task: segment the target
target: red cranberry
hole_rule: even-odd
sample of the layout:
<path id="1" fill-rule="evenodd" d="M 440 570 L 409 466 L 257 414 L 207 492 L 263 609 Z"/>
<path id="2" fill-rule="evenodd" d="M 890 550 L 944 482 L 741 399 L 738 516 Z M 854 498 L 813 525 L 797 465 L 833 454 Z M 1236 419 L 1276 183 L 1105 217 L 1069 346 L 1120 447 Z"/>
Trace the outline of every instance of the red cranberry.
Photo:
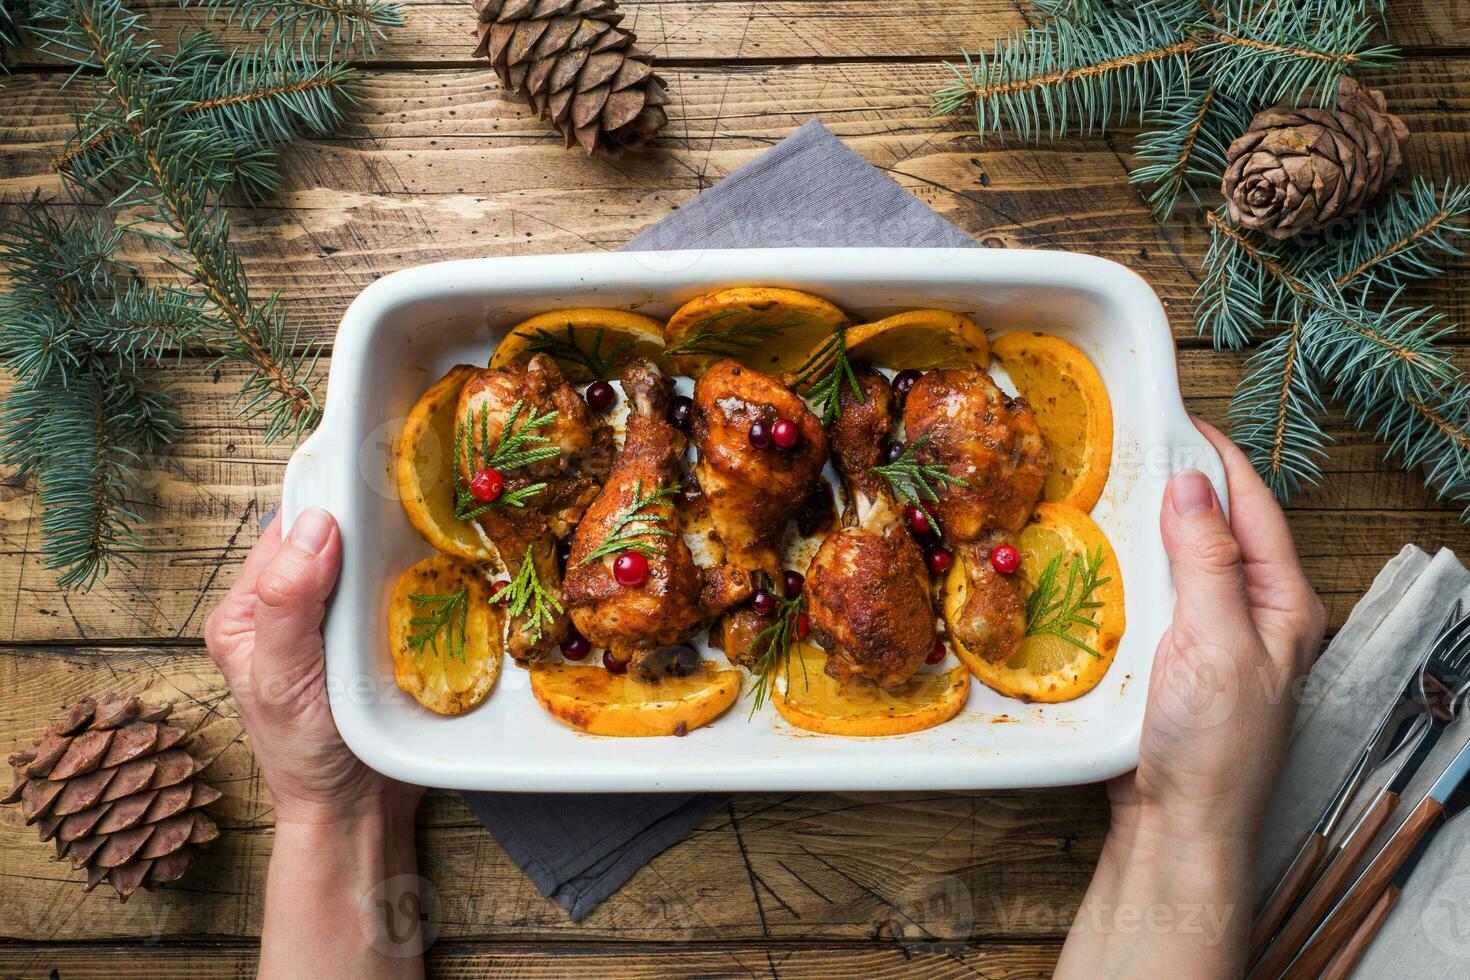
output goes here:
<path id="1" fill-rule="evenodd" d="M 573 661 L 582 661 L 591 653 L 591 645 L 589 639 L 574 633 L 571 638 L 562 645 L 562 654 L 565 659 Z"/>
<path id="2" fill-rule="evenodd" d="M 490 598 L 494 601 L 502 601 L 502 594 L 511 584 L 510 580 L 500 580 L 491 584 L 490 589 Z"/>
<path id="3" fill-rule="evenodd" d="M 767 589 L 760 589 L 755 592 L 751 599 L 751 605 L 755 612 L 763 616 L 769 616 L 775 613 L 777 606 L 774 596 Z"/>
<path id="4" fill-rule="evenodd" d="M 904 509 L 904 515 L 907 526 L 916 535 L 927 535 L 932 533 L 932 525 L 927 515 L 923 509 L 914 504 L 907 504 Z"/>
<path id="5" fill-rule="evenodd" d="M 603 664 L 606 670 L 613 674 L 618 675 L 625 674 L 628 668 L 627 662 L 618 660 L 609 649 L 603 656 Z"/>
<path id="6" fill-rule="evenodd" d="M 691 426 L 694 407 L 693 401 L 689 396 L 679 395 L 673 399 L 670 414 L 670 421 L 674 426 L 682 431 L 688 432 Z"/>
<path id="7" fill-rule="evenodd" d="M 925 662 L 930 665 L 937 664 L 944 660 L 947 654 L 947 649 L 943 639 L 937 639 L 934 647 L 928 655 Z"/>
<path id="8" fill-rule="evenodd" d="M 916 369 L 905 369 L 896 374 L 891 383 L 894 394 L 900 399 L 904 398 L 916 382 L 923 376 L 923 372 Z"/>
<path id="9" fill-rule="evenodd" d="M 783 574 L 783 590 L 786 598 L 793 598 L 800 594 L 804 586 L 804 576 L 800 573 L 793 570 L 785 570 Z"/>
<path id="10" fill-rule="evenodd" d="M 772 439 L 777 448 L 787 451 L 795 449 L 800 441 L 800 430 L 794 421 L 784 418 L 778 418 L 772 426 Z"/>
<path id="11" fill-rule="evenodd" d="M 613 575 L 618 584 L 628 588 L 642 586 L 649 576 L 649 564 L 647 558 L 640 553 L 633 551 L 621 553 L 613 562 Z"/>
<path id="12" fill-rule="evenodd" d="M 935 546 L 926 553 L 925 558 L 928 569 L 933 575 L 941 575 L 949 571 L 953 564 L 953 555 L 949 550 L 941 546 Z"/>
<path id="13" fill-rule="evenodd" d="M 892 464 L 898 461 L 903 455 L 906 449 L 905 443 L 899 441 L 895 441 L 887 444 L 882 457 L 886 464 Z"/>
<path id="14" fill-rule="evenodd" d="M 491 503 L 500 497 L 504 486 L 504 477 L 500 472 L 492 468 L 486 467 L 475 473 L 470 483 L 470 490 L 475 499 L 483 503 Z"/>
<path id="15" fill-rule="evenodd" d="M 796 616 L 796 636 L 799 641 L 805 641 L 808 637 L 810 633 L 810 627 L 808 613 L 802 612 Z"/>
<path id="16" fill-rule="evenodd" d="M 604 380 L 594 381 L 586 390 L 585 395 L 586 400 L 591 407 L 599 412 L 608 412 L 617 402 L 617 392 L 610 383 Z"/>
<path id="17" fill-rule="evenodd" d="M 751 425 L 748 434 L 748 439 L 751 446 L 758 450 L 768 449 L 772 444 L 773 439 L 770 426 L 760 422 L 757 422 Z"/>
<path id="18" fill-rule="evenodd" d="M 1021 559 L 1017 550 L 1011 544 L 999 544 L 991 553 L 991 564 L 995 571 L 1004 575 L 1014 574 L 1020 568 Z"/>

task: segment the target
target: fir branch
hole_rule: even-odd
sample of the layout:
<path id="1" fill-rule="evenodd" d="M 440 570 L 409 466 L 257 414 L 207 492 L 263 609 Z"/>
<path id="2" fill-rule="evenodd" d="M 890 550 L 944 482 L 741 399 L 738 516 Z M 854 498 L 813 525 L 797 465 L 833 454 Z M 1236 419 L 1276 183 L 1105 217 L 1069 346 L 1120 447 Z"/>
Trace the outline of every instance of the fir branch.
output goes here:
<path id="1" fill-rule="evenodd" d="M 531 643 L 537 642 L 543 634 L 545 625 L 551 623 L 556 615 L 564 611 L 562 603 L 540 580 L 533 558 L 534 546 L 528 546 L 519 568 L 509 584 L 497 595 L 496 600 L 505 604 L 511 619 L 523 617 L 528 625 L 528 638 Z"/>
<path id="2" fill-rule="evenodd" d="M 565 329 L 565 338 L 559 337 L 549 329 L 536 330 L 536 339 L 531 342 L 527 349 L 529 353 L 542 353 L 563 361 L 582 365 L 596 379 L 607 379 L 620 356 L 633 344 L 632 337 L 623 337 L 604 355 L 602 349 L 606 331 L 602 328 L 596 329 L 591 348 L 583 347 L 578 341 L 573 325 L 568 324 Z"/>
<path id="3" fill-rule="evenodd" d="M 534 431 L 554 422 L 558 414 L 556 410 L 538 415 L 533 407 L 524 422 L 519 419 L 526 403 L 518 399 L 513 405 L 502 427 L 500 440 L 492 450 L 489 428 L 489 405 L 482 404 L 477 415 L 468 424 L 464 418 L 457 421 L 456 429 L 455 462 L 453 476 L 456 505 L 455 517 L 460 521 L 471 520 L 496 507 L 522 508 L 548 485 L 543 481 L 516 489 L 487 504 L 480 504 L 464 481 L 464 472 L 474 473 L 483 468 L 492 469 L 503 475 L 514 469 L 558 457 L 562 449 L 548 438 Z"/>
<path id="4" fill-rule="evenodd" d="M 1245 373 L 1230 406 L 1231 438 L 1240 446 L 1275 495 L 1284 502 L 1305 484 L 1319 483 L 1329 439 L 1321 424 L 1326 411 L 1304 349 L 1301 317 L 1293 319 L 1289 329 L 1264 343 L 1247 361 Z"/>
<path id="5" fill-rule="evenodd" d="M 37 29 L 48 52 L 102 72 L 107 107 L 98 111 L 128 142 L 123 157 L 87 181 L 100 189 L 120 184 L 125 188 L 108 201 L 113 207 L 150 206 L 173 233 L 160 237 L 180 255 L 179 271 L 188 274 L 223 326 L 211 345 L 221 357 L 242 361 L 252 368 L 235 403 L 242 418 L 264 420 L 267 442 L 283 437 L 298 439 L 320 416 L 313 389 L 316 356 L 295 354 L 298 333 L 287 328 L 274 294 L 261 303 L 251 297 L 243 266 L 228 244 L 230 222 L 215 197 L 220 152 L 217 132 L 182 127 L 169 112 L 165 94 L 149 86 L 148 72 L 138 67 L 159 64 L 158 46 L 142 29 L 139 17 L 116 0 L 45 0 L 37 16 L 46 25 Z M 215 164 L 198 172 L 201 161 Z"/>
<path id="6" fill-rule="evenodd" d="M 1470 233 L 1470 187 L 1436 186 L 1423 179 L 1415 179 L 1407 193 L 1391 195 L 1382 207 L 1359 218 L 1346 241 L 1329 243 L 1303 253 L 1295 264 L 1300 270 L 1330 268 L 1335 289 L 1397 288 L 1408 281 L 1434 278 L 1444 273 L 1437 260 L 1462 254 L 1454 239 Z"/>
<path id="7" fill-rule="evenodd" d="M 909 443 L 895 462 L 873 467 L 873 472 L 886 479 L 901 502 L 914 505 L 924 514 L 937 534 L 942 536 L 943 532 L 938 521 L 925 505 L 940 500 L 937 487 L 947 485 L 967 488 L 970 484 L 965 480 L 951 475 L 944 466 L 933 464 L 921 464 L 917 457 L 917 449 L 929 442 L 929 436 L 925 435 Z"/>
<path id="8" fill-rule="evenodd" d="M 1132 183 L 1150 187 L 1149 204 L 1159 218 L 1166 219 L 1172 214 L 1180 196 L 1187 193 L 1198 203 L 1194 183 L 1218 185 L 1229 145 L 1248 126 L 1250 115 L 1243 103 L 1222 94 L 1212 87 L 1199 91 L 1171 93 L 1143 114 L 1144 131 L 1135 145 L 1135 155 L 1141 164 L 1129 173 Z"/>
<path id="9" fill-rule="evenodd" d="M 839 325 L 832 336 L 797 369 L 797 385 L 806 387 L 806 397 L 820 407 L 820 417 L 823 425 L 831 425 L 842 412 L 842 394 L 844 386 L 848 387 L 858 404 L 863 404 L 865 396 L 848 356 L 846 342 L 846 325 Z"/>
<path id="10" fill-rule="evenodd" d="M 274 46 L 295 44 L 302 58 L 324 56 L 332 59 L 340 52 L 364 58 L 375 53 L 376 41 L 387 38 L 387 29 L 404 24 L 402 5 L 382 0 L 180 0 L 184 5 L 200 7 L 236 26 L 263 34 L 266 42 Z"/>
<path id="11" fill-rule="evenodd" d="M 1054 636 L 1100 660 L 1101 654 L 1072 631 L 1096 630 L 1097 624 L 1089 613 L 1102 607 L 1103 603 L 1092 598 L 1097 589 L 1111 581 L 1110 577 L 1099 577 L 1104 558 L 1104 548 L 1100 544 L 1094 554 L 1082 553 L 1069 562 L 1065 589 L 1059 583 L 1061 561 L 1065 555 L 1059 553 L 1050 560 L 1041 573 L 1034 589 L 1027 599 L 1025 636 L 1046 635 Z"/>
<path id="12" fill-rule="evenodd" d="M 752 682 L 749 692 L 752 696 L 751 716 L 759 709 L 770 695 L 778 670 L 784 673 L 788 692 L 791 684 L 790 662 L 791 644 L 797 636 L 799 619 L 802 613 L 803 593 L 798 593 L 794 598 L 778 597 L 773 623 L 761 631 L 752 642 L 752 649 L 762 649 L 751 670 Z M 801 658 L 803 680 L 806 684 L 805 659 Z"/>
<path id="13" fill-rule="evenodd" d="M 462 663 L 466 661 L 465 644 L 469 607 L 468 602 L 469 586 L 464 586 L 455 592 L 448 594 L 410 594 L 409 599 L 423 614 L 409 618 L 409 625 L 417 628 L 406 637 L 408 646 L 413 655 L 420 656 L 430 651 L 436 656 L 443 656 L 440 646 L 441 633 L 450 654 Z"/>
<path id="14" fill-rule="evenodd" d="M 0 0 L 0 72 L 6 71 L 7 56 L 23 45 L 28 5 L 24 0 Z"/>
<path id="15" fill-rule="evenodd" d="M 660 487 L 647 494 L 643 493 L 643 483 L 641 479 L 635 483 L 633 499 L 615 518 L 601 542 L 577 563 L 579 567 L 604 558 L 631 551 L 652 558 L 665 554 L 667 549 L 657 538 L 676 537 L 675 532 L 667 527 L 669 514 L 652 509 L 671 505 L 667 502 L 679 491 L 677 486 Z"/>
<path id="16" fill-rule="evenodd" d="M 1009 130 L 1022 138 L 1055 138 L 1073 131 L 1105 130 L 1115 117 L 1140 110 L 1161 96 L 1188 89 L 1188 56 L 1203 43 L 1146 5 L 1133 11 L 1099 10 L 1083 22 L 1060 19 L 996 42 L 990 55 L 965 53 L 965 67 L 949 65 L 955 80 L 935 94 L 932 105 L 936 114 L 950 114 L 967 108 L 973 111 L 978 134 L 983 137 Z"/>

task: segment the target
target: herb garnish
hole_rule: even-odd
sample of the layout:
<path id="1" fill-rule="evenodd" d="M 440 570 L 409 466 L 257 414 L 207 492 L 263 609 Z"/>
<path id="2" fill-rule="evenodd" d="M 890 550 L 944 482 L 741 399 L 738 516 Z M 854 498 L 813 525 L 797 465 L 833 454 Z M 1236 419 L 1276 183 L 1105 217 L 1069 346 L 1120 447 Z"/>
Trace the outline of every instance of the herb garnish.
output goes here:
<path id="1" fill-rule="evenodd" d="M 506 605 L 509 614 L 512 618 L 524 616 L 528 625 L 530 642 L 535 643 L 543 634 L 543 624 L 551 622 L 555 614 L 559 614 L 564 610 L 560 600 L 541 583 L 533 559 L 533 546 L 528 546 L 520 567 L 508 586 L 501 591 L 496 599 Z"/>
<path id="2" fill-rule="evenodd" d="M 463 474 L 466 469 L 472 474 L 481 468 L 491 468 L 503 474 L 510 469 L 557 457 L 561 451 L 549 438 L 532 432 L 554 421 L 558 414 L 555 410 L 538 416 L 533 408 L 527 419 L 517 429 L 517 423 L 524 406 L 523 400 L 516 400 L 506 420 L 499 445 L 490 452 L 488 405 L 482 404 L 471 425 L 461 418 L 457 424 L 453 477 L 456 519 L 463 521 L 472 519 L 496 507 L 525 507 L 528 501 L 547 486 L 543 481 L 504 494 L 492 503 L 480 503 L 465 484 Z"/>
<path id="3" fill-rule="evenodd" d="M 578 567 L 600 559 L 632 550 L 649 558 L 665 554 L 665 549 L 660 542 L 645 540 L 649 537 L 673 537 L 675 532 L 665 527 L 652 526 L 629 528 L 636 520 L 650 524 L 661 524 L 667 522 L 667 516 L 660 513 L 642 513 L 647 509 L 663 502 L 678 492 L 678 486 L 661 487 L 646 496 L 643 492 L 643 483 L 641 479 L 635 484 L 634 500 L 617 516 L 604 540 L 593 550 L 578 561 Z"/>
<path id="4" fill-rule="evenodd" d="M 966 488 L 970 485 L 967 481 L 949 474 L 944 466 L 933 464 L 919 464 L 915 450 L 931 440 L 927 434 L 907 444 L 900 458 L 891 463 L 873 467 L 873 471 L 886 479 L 901 502 L 914 505 L 924 514 L 937 534 L 942 535 L 942 530 L 937 520 L 925 505 L 940 499 L 935 484 L 945 484 Z"/>
<path id="5" fill-rule="evenodd" d="M 772 339 L 790 328 L 800 325 L 803 321 L 798 320 L 770 323 L 759 323 L 761 315 L 738 310 L 728 310 L 709 317 L 686 339 L 665 349 L 664 353 L 669 356 L 698 354 L 725 357 L 735 357 L 760 347 L 763 341 Z M 744 318 L 715 329 L 715 325 L 743 314 Z"/>
<path id="6" fill-rule="evenodd" d="M 583 365 L 598 380 L 608 378 L 614 365 L 621 354 L 632 345 L 633 339 L 625 336 L 604 356 L 601 351 L 605 333 L 603 328 L 597 328 L 591 349 L 585 348 L 579 343 L 573 325 L 567 324 L 565 331 L 565 340 L 544 327 L 535 331 L 536 338 L 527 348 L 529 352 L 547 354 L 557 359 Z"/>
<path id="7" fill-rule="evenodd" d="M 1058 582 L 1062 554 L 1054 555 L 1040 575 L 1035 588 L 1027 600 L 1027 623 L 1025 635 L 1029 636 L 1042 634 L 1055 636 L 1099 659 L 1101 654 L 1069 631 L 1075 627 L 1096 630 L 1098 623 L 1087 614 L 1105 604 L 1091 598 L 1097 589 L 1111 581 L 1110 577 L 1098 577 L 1104 558 L 1104 547 L 1100 545 L 1092 556 L 1085 551 L 1070 563 L 1064 592 Z"/>
<path id="8" fill-rule="evenodd" d="M 409 621 L 410 625 L 419 628 L 408 635 L 407 642 L 412 653 L 421 656 L 427 649 L 440 656 L 439 637 L 443 632 L 450 653 L 462 662 L 465 661 L 465 639 L 468 611 L 468 586 L 449 594 L 410 594 L 409 599 L 426 614 L 412 617 Z"/>
<path id="9" fill-rule="evenodd" d="M 753 648 L 759 649 L 764 642 L 765 648 L 751 669 L 753 680 L 751 691 L 753 695 L 751 714 L 758 710 L 769 695 L 777 670 L 783 670 L 789 691 L 791 681 L 790 664 L 791 643 L 798 633 L 798 620 L 802 611 L 803 593 L 793 598 L 778 598 L 774 622 L 759 633 L 753 642 Z M 803 682 L 806 682 L 805 660 L 801 660 Z"/>
<path id="10" fill-rule="evenodd" d="M 863 405 L 865 397 L 847 354 L 845 325 L 839 325 L 832 336 L 819 347 L 797 371 L 799 385 L 807 388 L 806 397 L 820 406 L 820 415 L 823 425 L 830 425 L 841 413 L 841 396 L 844 383 L 848 385 L 858 403 Z"/>

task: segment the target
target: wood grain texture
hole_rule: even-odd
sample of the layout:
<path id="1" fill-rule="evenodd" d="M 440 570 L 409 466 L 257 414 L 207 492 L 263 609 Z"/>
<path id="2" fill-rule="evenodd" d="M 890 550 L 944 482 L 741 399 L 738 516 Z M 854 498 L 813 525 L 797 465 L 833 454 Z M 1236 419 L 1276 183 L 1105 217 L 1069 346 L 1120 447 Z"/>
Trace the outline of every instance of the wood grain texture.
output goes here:
<path id="1" fill-rule="evenodd" d="M 662 855 L 578 926 L 559 907 L 541 897 L 455 794 L 432 793 L 419 814 L 420 866 L 438 894 L 440 936 L 461 940 L 594 938 L 675 943 L 888 938 L 934 941 L 1000 936 L 1054 938 L 1066 930 L 1091 874 L 1108 820 L 1104 791 L 1100 786 L 1039 792 L 878 794 L 742 794 L 680 845 Z M 124 906 L 100 891 L 89 894 L 12 807 L 0 808 L 0 939 L 75 941 L 147 936 L 250 937 L 259 933 L 264 877 L 272 839 L 272 806 L 221 678 L 201 648 L 27 648 L 0 652 L 0 727 L 7 752 L 57 718 L 60 706 L 113 687 L 155 700 L 174 699 L 178 723 L 195 732 L 213 764 L 205 776 L 226 794 L 213 814 L 225 832 L 179 888 L 137 895 Z"/>
<path id="2" fill-rule="evenodd" d="M 706 980 L 713 977 L 755 977 L 785 980 L 826 980 L 833 977 L 861 977 L 879 980 L 912 976 L 935 980 L 1036 980 L 1050 975 L 1060 952 L 1060 941 L 1030 943 L 1006 942 L 979 945 L 947 944 L 937 948 L 902 945 L 890 942 L 843 945 L 724 944 L 713 947 L 588 943 L 575 946 L 537 946 L 509 943 L 467 948 L 442 941 L 431 949 L 427 958 L 428 974 L 439 977 L 544 980 L 574 976 L 636 980 Z M 60 976 L 64 980 L 116 980 L 120 965 L 147 961 L 151 980 L 248 980 L 255 977 L 256 949 L 243 946 L 196 945 L 158 950 L 96 945 L 67 948 L 27 946 L 0 948 L 0 975 L 30 977 Z"/>
<path id="3" fill-rule="evenodd" d="M 1127 132 L 1039 147 L 997 144 L 983 150 L 963 119 L 931 119 L 928 96 L 946 77 L 939 64 L 834 63 L 674 69 L 668 74 L 677 105 L 660 152 L 616 162 L 591 161 L 563 149 L 529 110 L 501 92 L 490 71 L 436 69 L 367 72 L 363 107 L 334 139 L 301 141 L 283 151 L 284 187 L 267 206 L 235 215 L 234 239 L 257 291 L 279 289 L 307 340 L 328 341 L 349 301 L 375 278 L 408 266 L 450 258 L 614 249 L 816 115 L 855 150 L 985 245 L 1092 251 L 1136 268 L 1168 305 L 1177 337 L 1194 338 L 1192 297 L 1208 235 L 1196 211 L 1185 207 L 1170 223 L 1158 224 L 1127 177 Z M 1439 181 L 1470 170 L 1470 58 L 1416 59 L 1375 80 L 1413 131 L 1407 165 L 1414 174 Z M 72 128 L 59 74 L 30 74 L 7 80 L 0 130 L 0 206 L 62 193 L 51 168 Z M 1455 260 L 1439 285 L 1410 294 L 1437 303 L 1452 320 L 1470 315 L 1470 260 Z M 147 275 L 166 275 L 161 254 L 142 252 L 132 256 Z"/>

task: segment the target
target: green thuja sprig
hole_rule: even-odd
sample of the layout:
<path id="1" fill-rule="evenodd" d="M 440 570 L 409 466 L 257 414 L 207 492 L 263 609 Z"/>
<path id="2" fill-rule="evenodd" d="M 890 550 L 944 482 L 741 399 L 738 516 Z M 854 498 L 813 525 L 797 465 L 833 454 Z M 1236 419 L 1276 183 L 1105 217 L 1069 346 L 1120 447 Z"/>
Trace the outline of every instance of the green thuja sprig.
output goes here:
<path id="1" fill-rule="evenodd" d="M 506 493 L 489 503 L 480 504 L 464 481 L 464 472 L 474 473 L 482 468 L 491 468 L 504 475 L 511 470 L 558 457 L 561 451 L 549 438 L 535 432 L 557 419 L 557 410 L 538 415 L 533 407 L 523 421 L 521 415 L 526 403 L 518 399 L 513 405 L 502 428 L 501 440 L 492 449 L 489 428 L 489 406 L 483 403 L 472 420 L 459 419 L 456 426 L 455 461 L 453 480 L 456 505 L 455 517 L 462 521 L 473 519 L 497 507 L 523 508 L 548 485 L 544 482 L 537 482 Z"/>
<path id="2" fill-rule="evenodd" d="M 528 546 L 519 568 L 509 584 L 497 596 L 495 600 L 504 603 L 511 618 L 524 617 L 528 630 L 528 638 L 531 643 L 537 642 L 543 635 L 545 626 L 553 621 L 556 615 L 563 611 L 563 604 L 541 581 L 533 560 L 534 546 Z"/>
<path id="3" fill-rule="evenodd" d="M 945 466 L 934 464 L 924 464 L 919 461 L 916 451 L 930 441 L 930 436 L 924 435 L 908 444 L 898 459 L 890 463 L 873 467 L 873 472 L 887 480 L 900 502 L 914 505 L 923 513 L 936 533 L 942 536 L 942 529 L 937 519 L 926 506 L 939 500 L 938 488 L 946 485 L 968 488 L 969 484 L 966 480 L 951 475 Z"/>
<path id="4" fill-rule="evenodd" d="M 676 537 L 676 533 L 667 526 L 668 516 L 655 508 L 666 503 L 679 492 L 677 486 L 658 487 L 645 495 L 642 479 L 635 483 L 633 500 L 618 513 L 601 542 L 577 562 L 579 566 L 629 551 L 636 552 L 650 558 L 665 554 L 667 549 L 659 539 Z"/>
<path id="5" fill-rule="evenodd" d="M 465 663 L 465 643 L 469 607 L 468 602 L 469 588 L 465 586 L 451 594 L 410 594 L 409 599 L 422 613 L 409 619 L 409 625 L 416 628 L 406 638 L 410 651 L 419 657 L 428 652 L 438 656 L 444 655 L 439 645 L 442 638 L 449 655 Z"/>

